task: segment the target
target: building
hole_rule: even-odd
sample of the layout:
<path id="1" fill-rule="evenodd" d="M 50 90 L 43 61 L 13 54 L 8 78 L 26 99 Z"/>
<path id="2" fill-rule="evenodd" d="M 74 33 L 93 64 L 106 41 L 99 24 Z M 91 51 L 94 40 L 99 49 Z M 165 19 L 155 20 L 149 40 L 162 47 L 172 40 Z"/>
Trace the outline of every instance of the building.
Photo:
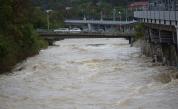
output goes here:
<path id="1" fill-rule="evenodd" d="M 177 10 L 178 12 L 178 0 L 143 0 L 139 2 L 134 2 L 130 4 L 129 3 L 128 9 L 132 11 L 143 11 L 147 10 L 158 11 L 173 11 Z"/>
<path id="2" fill-rule="evenodd" d="M 149 0 L 149 10 L 160 11 L 173 11 L 178 10 L 178 1 L 176 0 Z"/>
<path id="3" fill-rule="evenodd" d="M 137 11 L 144 10 L 148 10 L 149 4 L 149 2 L 144 0 L 145 1 L 136 2 L 132 2 L 134 3 L 129 4 L 128 9 L 132 11 Z"/>

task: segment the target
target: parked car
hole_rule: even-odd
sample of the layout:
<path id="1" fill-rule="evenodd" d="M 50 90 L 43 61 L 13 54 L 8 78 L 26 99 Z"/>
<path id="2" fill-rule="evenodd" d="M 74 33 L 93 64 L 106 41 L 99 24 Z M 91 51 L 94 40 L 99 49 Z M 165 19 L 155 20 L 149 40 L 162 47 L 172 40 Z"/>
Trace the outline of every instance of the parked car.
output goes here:
<path id="1" fill-rule="evenodd" d="M 74 28 L 70 29 L 70 32 L 73 33 L 80 33 L 81 31 L 81 29 L 79 28 Z"/>
<path id="2" fill-rule="evenodd" d="M 60 29 L 55 29 L 54 32 L 64 32 L 62 33 L 70 32 L 69 28 L 58 28 Z"/>
<path id="3" fill-rule="evenodd" d="M 104 29 L 98 29 L 97 32 L 101 32 L 100 33 L 104 32 Z"/>
<path id="4" fill-rule="evenodd" d="M 83 29 L 84 34 L 85 33 L 88 33 L 90 31 L 88 30 L 90 29 L 87 28 Z"/>

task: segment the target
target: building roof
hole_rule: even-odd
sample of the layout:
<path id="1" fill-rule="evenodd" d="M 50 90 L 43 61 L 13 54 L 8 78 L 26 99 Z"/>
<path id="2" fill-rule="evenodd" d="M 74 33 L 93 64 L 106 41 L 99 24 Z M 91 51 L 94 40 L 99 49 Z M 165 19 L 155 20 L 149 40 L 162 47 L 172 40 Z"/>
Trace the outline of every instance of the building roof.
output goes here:
<path id="1" fill-rule="evenodd" d="M 139 1 L 141 2 L 136 2 L 129 4 L 128 8 L 134 8 L 145 7 L 149 5 L 149 2 L 147 1 Z"/>

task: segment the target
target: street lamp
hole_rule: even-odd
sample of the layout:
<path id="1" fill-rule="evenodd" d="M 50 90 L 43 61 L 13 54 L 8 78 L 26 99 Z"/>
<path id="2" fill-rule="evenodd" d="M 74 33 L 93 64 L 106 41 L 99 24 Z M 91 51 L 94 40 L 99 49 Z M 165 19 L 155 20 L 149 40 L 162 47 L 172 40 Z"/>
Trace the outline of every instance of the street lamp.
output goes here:
<path id="1" fill-rule="evenodd" d="M 127 12 L 125 12 L 126 22 L 128 21 L 128 9 L 126 7 L 125 11 Z"/>
<path id="2" fill-rule="evenodd" d="M 103 12 L 101 10 L 100 15 L 100 19 L 102 22 L 103 18 Z"/>
<path id="3" fill-rule="evenodd" d="M 119 12 L 119 16 L 121 22 L 121 12 L 119 10 L 118 14 Z"/>
<path id="4" fill-rule="evenodd" d="M 114 7 L 113 12 L 113 21 L 117 20 L 116 19 L 116 9 Z"/>
<path id="5" fill-rule="evenodd" d="M 120 21 L 119 19 L 120 23 L 121 23 L 121 11 L 119 11 L 118 13 L 119 15 L 119 17 Z M 121 24 L 120 25 L 120 31 L 121 29 Z"/>
<path id="6" fill-rule="evenodd" d="M 46 10 L 47 16 L 47 20 L 48 30 L 49 32 L 50 27 L 49 14 L 52 10 Z"/>
<path id="7" fill-rule="evenodd" d="M 65 7 L 66 15 L 67 18 L 71 17 L 70 16 L 70 9 L 71 11 L 72 7 Z"/>

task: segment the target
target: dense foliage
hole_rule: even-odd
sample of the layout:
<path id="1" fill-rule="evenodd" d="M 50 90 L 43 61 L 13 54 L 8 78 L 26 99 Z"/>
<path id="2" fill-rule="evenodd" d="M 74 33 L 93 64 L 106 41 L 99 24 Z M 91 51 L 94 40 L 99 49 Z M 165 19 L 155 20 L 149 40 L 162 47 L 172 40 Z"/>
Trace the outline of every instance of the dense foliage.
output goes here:
<path id="1" fill-rule="evenodd" d="M 136 40 L 138 39 L 142 39 L 144 36 L 144 31 L 145 27 L 143 23 L 139 23 L 141 24 L 137 24 L 135 27 L 135 32 L 136 32 L 135 36 Z"/>
<path id="2" fill-rule="evenodd" d="M 0 0 L 0 49 L 0 72 L 8 71 L 10 69 L 18 62 L 24 59 L 29 56 L 31 56 L 37 53 L 41 47 L 45 45 L 45 42 L 41 39 L 38 36 L 34 29 L 45 24 L 41 17 L 39 16 L 41 13 L 38 9 L 33 7 L 30 1 L 26 0 Z"/>
<path id="3" fill-rule="evenodd" d="M 100 19 L 101 13 L 102 13 L 104 19 L 112 19 L 113 11 L 114 7 L 116 10 L 116 16 L 118 20 L 119 18 L 119 11 L 120 11 L 122 15 L 121 15 L 124 20 L 125 18 L 127 5 L 133 1 L 139 1 L 137 0 L 33 0 L 33 1 L 36 5 L 37 6 L 43 7 L 44 10 L 51 9 L 56 13 L 58 13 L 62 15 L 62 16 L 63 17 L 59 16 L 61 19 L 57 21 L 62 22 L 63 18 L 70 19 L 81 19 L 85 16 L 89 19 Z M 128 17 L 132 16 L 131 12 L 127 12 L 127 17 Z M 59 25 L 62 26 L 62 23 Z M 51 20 L 53 20 L 52 18 Z"/>

